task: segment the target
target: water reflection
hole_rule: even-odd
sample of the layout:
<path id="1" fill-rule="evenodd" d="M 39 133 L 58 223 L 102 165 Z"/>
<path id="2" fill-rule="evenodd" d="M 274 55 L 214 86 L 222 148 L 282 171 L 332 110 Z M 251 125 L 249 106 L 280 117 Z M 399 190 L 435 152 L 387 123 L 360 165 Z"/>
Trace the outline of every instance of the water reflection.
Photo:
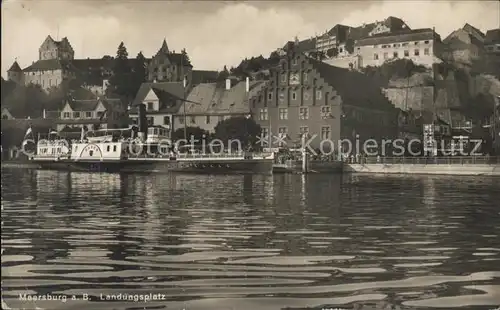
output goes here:
<path id="1" fill-rule="evenodd" d="M 400 306 L 405 309 L 446 308 L 489 309 L 500 303 L 498 294 L 500 250 L 497 233 L 500 228 L 500 215 L 497 207 L 500 190 L 498 179 L 476 178 L 349 176 L 327 175 L 223 176 L 98 174 L 5 170 L 2 176 L 2 246 L 5 250 L 2 260 L 3 290 L 4 298 L 12 308 L 31 307 L 18 299 L 18 292 L 89 294 L 94 302 L 72 301 L 65 304 L 45 301 L 37 302 L 36 306 L 49 309 L 136 309 L 135 302 L 96 302 L 101 294 L 165 294 L 167 300 L 147 302 L 146 307 L 198 309 L 283 309 L 374 306 L 379 308 Z"/>

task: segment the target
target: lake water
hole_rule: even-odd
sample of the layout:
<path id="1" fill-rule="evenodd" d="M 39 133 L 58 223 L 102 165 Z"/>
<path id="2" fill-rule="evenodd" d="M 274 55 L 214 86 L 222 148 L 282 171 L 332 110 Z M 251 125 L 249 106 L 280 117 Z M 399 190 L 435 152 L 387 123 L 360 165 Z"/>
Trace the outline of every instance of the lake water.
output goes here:
<path id="1" fill-rule="evenodd" d="M 75 173 L 2 169 L 2 279 L 3 309 L 137 309 L 213 310 L 324 309 L 496 309 L 500 304 L 500 179 L 483 177 L 299 175 L 248 176 L 154 175 L 127 175 Z"/>

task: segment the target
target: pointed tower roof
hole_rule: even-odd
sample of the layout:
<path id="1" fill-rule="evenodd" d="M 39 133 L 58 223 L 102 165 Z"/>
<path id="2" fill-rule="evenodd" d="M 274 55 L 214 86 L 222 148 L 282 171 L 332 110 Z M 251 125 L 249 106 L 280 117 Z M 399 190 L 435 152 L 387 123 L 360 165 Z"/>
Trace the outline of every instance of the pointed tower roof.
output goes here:
<path id="1" fill-rule="evenodd" d="M 160 49 L 160 52 L 167 53 L 168 55 L 169 51 L 168 47 L 165 37 L 162 44 L 162 45 Z"/>
<path id="2" fill-rule="evenodd" d="M 21 72 L 22 70 L 17 62 L 18 61 L 14 61 L 14 62 L 10 68 L 7 72 Z"/>

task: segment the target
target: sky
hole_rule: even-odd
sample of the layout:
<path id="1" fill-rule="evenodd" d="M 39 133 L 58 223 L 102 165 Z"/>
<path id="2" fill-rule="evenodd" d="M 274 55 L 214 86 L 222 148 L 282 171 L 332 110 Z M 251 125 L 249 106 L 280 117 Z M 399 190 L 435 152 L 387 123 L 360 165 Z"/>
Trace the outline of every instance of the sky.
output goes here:
<path id="1" fill-rule="evenodd" d="M 297 36 L 301 40 L 323 33 L 337 24 L 356 26 L 385 19 L 389 16 L 401 17 L 412 29 L 434 27 L 443 39 L 453 31 L 468 23 L 484 31 L 500 27 L 500 1 L 429 1 L 409 0 L 379 1 L 195 1 L 58 0 L 4 0 L 1 4 L 2 17 L 1 40 L 1 62 L 2 76 L 6 77 L 6 71 L 17 58 L 22 69 L 38 59 L 38 49 L 49 33 L 54 39 L 68 38 L 75 52 L 75 58 L 101 58 L 105 55 L 114 56 L 121 41 L 125 43 L 130 57 L 135 57 L 140 50 L 148 58 L 157 52 L 165 37 L 170 50 L 180 51 L 185 48 L 196 70 L 221 70 L 224 65 L 236 67 L 243 58 L 262 55 L 266 57 L 272 52 Z"/>

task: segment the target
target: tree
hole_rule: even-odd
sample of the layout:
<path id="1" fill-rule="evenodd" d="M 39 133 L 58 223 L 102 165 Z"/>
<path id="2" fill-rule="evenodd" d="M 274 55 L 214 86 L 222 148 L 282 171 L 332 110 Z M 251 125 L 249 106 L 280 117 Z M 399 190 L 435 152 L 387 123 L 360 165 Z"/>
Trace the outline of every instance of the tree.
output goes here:
<path id="1" fill-rule="evenodd" d="M 132 70 L 132 76 L 130 89 L 130 93 L 134 98 L 143 82 L 146 82 L 147 78 L 147 66 L 146 59 L 142 53 L 143 52 L 139 52 L 136 58 L 133 69 Z"/>
<path id="2" fill-rule="evenodd" d="M 113 93 L 117 95 L 128 99 L 129 100 L 134 97 L 133 90 L 131 90 L 131 69 L 129 65 L 128 58 L 128 53 L 126 48 L 123 42 L 121 42 L 118 48 L 116 57 L 113 61 L 113 74 L 109 81 L 109 86 L 107 89 L 107 94 Z"/>
<path id="3" fill-rule="evenodd" d="M 196 144 L 200 143 L 204 138 L 206 141 L 209 136 L 209 132 L 199 127 L 186 127 L 187 140 L 190 141 L 192 136 L 196 141 L 197 139 Z M 184 128 L 179 128 L 173 132 L 171 137 L 173 141 L 177 141 L 183 139 L 184 139 Z"/>
<path id="4" fill-rule="evenodd" d="M 244 117 L 233 117 L 228 119 L 221 121 L 216 125 L 215 130 L 215 138 L 222 140 L 225 146 L 228 147 L 229 140 L 236 140 L 240 141 L 242 147 L 246 148 L 251 147 L 257 149 L 261 147 L 257 144 L 261 133 L 261 127 L 253 119 Z"/>

